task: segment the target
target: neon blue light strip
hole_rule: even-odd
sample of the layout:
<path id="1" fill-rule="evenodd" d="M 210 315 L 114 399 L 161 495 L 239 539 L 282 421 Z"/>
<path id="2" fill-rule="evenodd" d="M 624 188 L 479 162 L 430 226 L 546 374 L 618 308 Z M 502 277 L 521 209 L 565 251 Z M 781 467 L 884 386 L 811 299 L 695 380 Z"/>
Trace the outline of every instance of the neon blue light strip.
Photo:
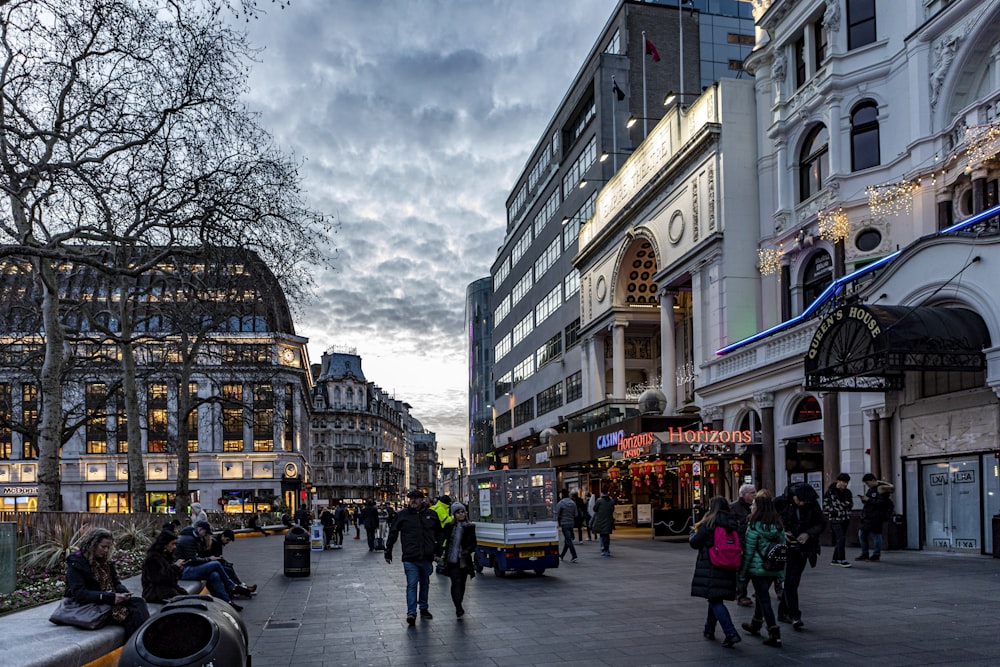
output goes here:
<path id="1" fill-rule="evenodd" d="M 827 300 L 841 293 L 845 285 L 872 271 L 885 265 L 901 254 L 904 250 L 898 250 L 848 275 L 834 281 L 799 315 L 749 337 L 731 344 L 716 351 L 716 355 L 721 356 L 786 329 L 790 328 L 807 319 L 811 318 Z M 914 241 L 910 246 L 929 238 L 959 232 L 986 219 L 1000 214 L 1000 205 L 996 205 L 959 223 L 953 225 L 934 234 L 923 237 Z"/>

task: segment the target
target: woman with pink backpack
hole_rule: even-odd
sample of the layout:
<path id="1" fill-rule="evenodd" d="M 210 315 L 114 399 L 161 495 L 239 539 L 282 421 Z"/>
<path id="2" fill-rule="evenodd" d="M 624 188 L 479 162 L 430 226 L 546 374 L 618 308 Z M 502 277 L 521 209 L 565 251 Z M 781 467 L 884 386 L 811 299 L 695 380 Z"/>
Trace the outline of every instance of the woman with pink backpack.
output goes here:
<path id="1" fill-rule="evenodd" d="M 706 598 L 708 602 L 708 612 L 703 633 L 706 640 L 714 640 L 716 623 L 720 625 L 725 636 L 721 646 L 731 648 L 741 641 L 724 600 L 736 600 L 737 578 L 742 552 L 738 532 L 738 519 L 730 510 L 729 501 L 719 495 L 710 500 L 708 512 L 694 527 L 689 537 L 689 545 L 699 551 L 691 587 L 691 596 Z"/>

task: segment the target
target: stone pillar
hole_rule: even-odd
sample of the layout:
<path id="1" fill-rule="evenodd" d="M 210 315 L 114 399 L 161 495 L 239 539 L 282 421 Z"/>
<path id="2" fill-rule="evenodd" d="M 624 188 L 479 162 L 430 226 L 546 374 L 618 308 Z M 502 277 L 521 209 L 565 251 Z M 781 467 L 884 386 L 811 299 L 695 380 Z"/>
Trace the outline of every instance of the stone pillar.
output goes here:
<path id="1" fill-rule="evenodd" d="M 676 302 L 676 292 L 661 289 L 659 294 L 660 308 L 661 352 L 661 386 L 666 399 L 666 407 L 663 414 L 675 414 L 677 409 L 676 362 L 676 337 L 673 307 Z"/>
<path id="2" fill-rule="evenodd" d="M 764 488 L 770 489 L 776 494 L 780 491 L 775 488 L 775 454 L 774 405 L 774 396 L 772 392 L 755 392 L 754 399 L 760 408 L 761 418 L 762 448 L 760 478 L 757 489 Z"/>
<path id="3" fill-rule="evenodd" d="M 937 202 L 937 230 L 942 230 L 953 225 L 953 215 L 952 200 L 943 200 Z"/>
<path id="4" fill-rule="evenodd" d="M 870 443 L 869 450 L 869 464 L 870 472 L 878 478 L 880 475 L 880 466 L 881 462 L 880 458 L 879 433 L 879 419 L 877 410 L 865 410 L 865 414 L 869 421 L 869 439 Z"/>
<path id="5" fill-rule="evenodd" d="M 582 397 L 583 405 L 590 405 L 594 403 L 591 396 L 592 389 L 591 378 L 591 368 L 590 357 L 593 341 L 592 337 L 586 337 L 581 342 L 580 350 L 581 358 L 581 377 Z"/>
<path id="6" fill-rule="evenodd" d="M 972 194 L 973 214 L 981 212 L 986 209 L 986 172 L 983 170 L 975 170 L 972 175 Z"/>
<path id="7" fill-rule="evenodd" d="M 828 488 L 835 480 L 840 471 L 840 441 L 839 418 L 839 394 L 835 392 L 827 392 L 822 395 L 823 409 L 823 489 Z"/>
<path id="8" fill-rule="evenodd" d="M 724 425 L 724 411 L 722 407 L 715 406 L 703 407 L 700 414 L 703 422 L 706 426 L 710 426 L 712 430 L 718 431 L 723 429 Z"/>
<path id="9" fill-rule="evenodd" d="M 618 399 L 624 399 L 626 392 L 625 365 L 625 329 L 628 324 L 627 320 L 617 320 L 610 326 L 613 336 L 613 360 L 612 364 L 613 384 L 613 398 Z"/>
<path id="10" fill-rule="evenodd" d="M 893 478 L 891 427 L 891 412 L 882 416 L 879 421 L 880 463 L 880 473 L 876 475 L 879 479 L 890 480 Z"/>

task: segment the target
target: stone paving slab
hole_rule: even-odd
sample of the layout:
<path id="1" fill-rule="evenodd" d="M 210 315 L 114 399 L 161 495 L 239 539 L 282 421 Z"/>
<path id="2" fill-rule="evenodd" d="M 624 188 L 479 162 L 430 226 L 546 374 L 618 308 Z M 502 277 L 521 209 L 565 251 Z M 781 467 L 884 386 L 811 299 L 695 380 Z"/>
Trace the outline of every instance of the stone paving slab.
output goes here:
<path id="1" fill-rule="evenodd" d="M 456 621 L 445 576 L 432 575 L 430 606 L 435 618 L 409 627 L 405 622 L 405 580 L 397 546 L 394 564 L 386 565 L 381 552 L 369 552 L 365 540 L 346 539 L 344 549 L 311 553 L 311 576 L 291 579 L 283 575 L 283 535 L 240 539 L 225 549 L 243 580 L 258 584 L 258 594 L 244 605 L 243 617 L 248 627 L 254 667 L 365 665 L 380 667 L 468 666 L 505 667 L 577 667 L 667 665 L 792 665 L 890 667 L 897 665 L 999 665 L 1000 559 L 916 551 L 883 552 L 884 561 L 843 568 L 828 565 L 832 549 L 825 547 L 817 567 L 806 571 L 800 593 L 806 627 L 801 633 L 782 625 L 784 648 L 773 650 L 745 632 L 743 642 L 731 651 L 701 637 L 707 604 L 689 594 L 696 553 L 683 540 L 650 539 L 648 529 L 621 529 L 612 536 L 612 558 L 600 558 L 597 541 L 578 544 L 579 564 L 566 563 L 544 575 L 514 574 L 499 580 L 488 570 L 468 583 L 464 619 Z M 736 625 L 750 618 L 752 610 L 729 604 Z"/>

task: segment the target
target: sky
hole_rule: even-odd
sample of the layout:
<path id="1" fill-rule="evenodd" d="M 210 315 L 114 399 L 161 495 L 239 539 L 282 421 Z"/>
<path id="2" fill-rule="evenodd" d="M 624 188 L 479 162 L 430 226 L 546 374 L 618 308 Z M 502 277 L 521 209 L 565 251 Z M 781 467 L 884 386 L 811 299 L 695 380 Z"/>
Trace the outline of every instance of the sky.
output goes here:
<path id="1" fill-rule="evenodd" d="M 330 257 L 332 269 L 317 269 L 315 297 L 296 308 L 296 333 L 306 336 L 312 364 L 333 346 L 357 349 L 366 378 L 412 406 L 411 413 L 436 436 L 444 465 L 455 466 L 461 448 L 467 449 L 468 374 L 464 320 L 466 287 L 475 280 L 487 276 L 505 232 L 507 195 L 618 2 L 611 0 L 294 0 L 284 9 L 260 3 L 267 13 L 247 27 L 251 44 L 260 49 L 251 71 L 247 101 L 283 150 L 301 161 L 300 173 L 309 206 L 334 218 L 336 233 L 317 240 Z"/>

